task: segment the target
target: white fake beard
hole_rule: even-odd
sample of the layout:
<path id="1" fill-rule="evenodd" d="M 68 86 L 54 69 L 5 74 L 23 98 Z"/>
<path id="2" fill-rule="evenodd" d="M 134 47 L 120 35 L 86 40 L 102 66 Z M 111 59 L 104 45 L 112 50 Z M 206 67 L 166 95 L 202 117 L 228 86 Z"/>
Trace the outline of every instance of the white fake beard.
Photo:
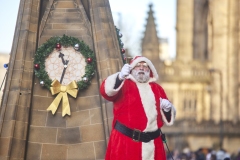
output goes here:
<path id="1" fill-rule="evenodd" d="M 131 73 L 132 75 L 138 82 L 143 83 L 147 82 L 150 78 L 150 71 L 145 71 L 137 70 L 133 69 Z"/>

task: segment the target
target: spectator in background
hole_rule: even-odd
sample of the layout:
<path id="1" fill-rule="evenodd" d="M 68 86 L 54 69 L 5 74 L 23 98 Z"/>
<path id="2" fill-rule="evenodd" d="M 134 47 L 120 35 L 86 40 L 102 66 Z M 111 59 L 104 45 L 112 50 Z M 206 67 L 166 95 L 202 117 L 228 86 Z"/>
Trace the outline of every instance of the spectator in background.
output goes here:
<path id="1" fill-rule="evenodd" d="M 215 154 L 211 154 L 211 160 L 217 160 L 217 158 Z"/>
<path id="2" fill-rule="evenodd" d="M 238 154 L 234 160 L 240 160 L 240 150 L 239 148 Z"/>
<path id="3" fill-rule="evenodd" d="M 216 156 L 217 156 L 217 160 L 224 160 L 228 160 L 229 157 L 230 160 L 230 155 L 223 149 L 219 149 L 221 150 L 217 151 Z M 227 159 L 226 159 L 226 158 L 227 158 Z"/>

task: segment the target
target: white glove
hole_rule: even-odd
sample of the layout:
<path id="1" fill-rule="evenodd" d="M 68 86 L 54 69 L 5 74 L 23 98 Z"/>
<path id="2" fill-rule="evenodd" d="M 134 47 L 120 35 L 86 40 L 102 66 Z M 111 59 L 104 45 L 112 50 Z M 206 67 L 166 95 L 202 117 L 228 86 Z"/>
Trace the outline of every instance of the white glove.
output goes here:
<path id="1" fill-rule="evenodd" d="M 120 73 L 119 74 L 119 79 L 122 80 L 127 76 L 129 75 L 132 68 L 129 64 L 125 64 L 122 68 Z"/>
<path id="2" fill-rule="evenodd" d="M 170 111 L 172 107 L 172 104 L 166 99 L 164 99 L 160 98 L 160 108 L 164 110 L 166 112 Z"/>

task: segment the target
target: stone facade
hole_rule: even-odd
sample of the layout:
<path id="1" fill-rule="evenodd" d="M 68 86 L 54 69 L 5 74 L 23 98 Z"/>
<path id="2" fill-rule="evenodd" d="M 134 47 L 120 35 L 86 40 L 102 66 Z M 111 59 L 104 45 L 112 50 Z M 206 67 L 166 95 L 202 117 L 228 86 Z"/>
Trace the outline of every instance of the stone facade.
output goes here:
<path id="1" fill-rule="evenodd" d="M 9 72 L 6 81 L 5 92 L 4 92 L 0 115 L 0 159 L 71 159 L 88 160 L 104 159 L 105 152 L 111 126 L 112 114 L 112 103 L 106 101 L 99 95 L 99 85 L 107 76 L 119 70 L 123 64 L 119 50 L 118 41 L 108 0 L 21 0 L 11 54 Z M 38 80 L 34 75 L 34 66 L 33 62 L 36 49 L 48 39 L 53 36 L 61 36 L 64 34 L 68 36 L 73 36 L 85 42 L 94 51 L 97 62 L 96 73 L 90 86 L 85 90 L 79 92 L 76 99 L 69 97 L 71 109 L 71 116 L 61 117 L 61 108 L 53 115 L 46 110 L 55 97 L 51 95 L 50 91 L 41 87 Z"/>
<path id="2" fill-rule="evenodd" d="M 177 111 L 176 123 L 171 127 L 164 127 L 162 131 L 166 132 L 170 148 L 183 150 L 186 146 L 195 151 L 201 147 L 217 149 L 222 147 L 231 153 L 237 152 L 240 144 L 239 127 L 240 122 L 239 91 L 239 34 L 239 26 L 237 22 L 239 21 L 239 1 L 235 0 L 223 1 L 225 0 L 218 1 L 214 0 L 210 1 L 204 0 L 177 0 L 177 22 L 176 26 L 177 40 L 177 49 L 176 58 L 172 63 L 159 59 L 159 53 L 156 53 L 146 47 L 151 44 L 142 44 L 142 55 L 149 56 L 153 59 L 158 59 L 158 62 L 154 61 L 155 65 L 159 66 L 158 71 L 160 78 L 159 83 L 163 86 L 167 93 L 168 97 L 176 107 Z M 156 38 L 150 35 L 156 32 L 156 26 L 151 25 L 147 25 L 144 39 L 148 39 L 152 37 L 152 41 L 158 42 Z M 154 24 L 150 7 L 147 23 Z"/>

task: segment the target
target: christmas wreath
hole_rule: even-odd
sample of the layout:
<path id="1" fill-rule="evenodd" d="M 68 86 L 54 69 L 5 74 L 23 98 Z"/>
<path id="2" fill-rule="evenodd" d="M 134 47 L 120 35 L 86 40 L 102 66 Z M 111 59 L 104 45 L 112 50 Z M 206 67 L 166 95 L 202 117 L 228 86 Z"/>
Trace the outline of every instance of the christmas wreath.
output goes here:
<path id="1" fill-rule="evenodd" d="M 82 80 L 76 82 L 79 90 L 80 89 L 81 90 L 86 88 L 90 85 L 91 81 L 89 81 L 93 78 L 95 71 L 96 60 L 93 51 L 89 48 L 90 47 L 83 42 L 85 41 L 80 41 L 80 40 L 74 37 L 64 35 L 61 37 L 58 36 L 52 37 L 43 44 L 38 48 L 35 55 L 34 62 L 35 75 L 39 78 L 40 82 L 41 85 L 49 89 L 50 89 L 53 80 L 49 78 L 48 74 L 45 69 L 45 60 L 51 52 L 55 49 L 60 50 L 62 46 L 67 47 L 72 46 L 74 49 L 79 51 L 84 57 L 87 63 L 86 64 L 85 69 L 85 73 L 82 78 Z"/>

